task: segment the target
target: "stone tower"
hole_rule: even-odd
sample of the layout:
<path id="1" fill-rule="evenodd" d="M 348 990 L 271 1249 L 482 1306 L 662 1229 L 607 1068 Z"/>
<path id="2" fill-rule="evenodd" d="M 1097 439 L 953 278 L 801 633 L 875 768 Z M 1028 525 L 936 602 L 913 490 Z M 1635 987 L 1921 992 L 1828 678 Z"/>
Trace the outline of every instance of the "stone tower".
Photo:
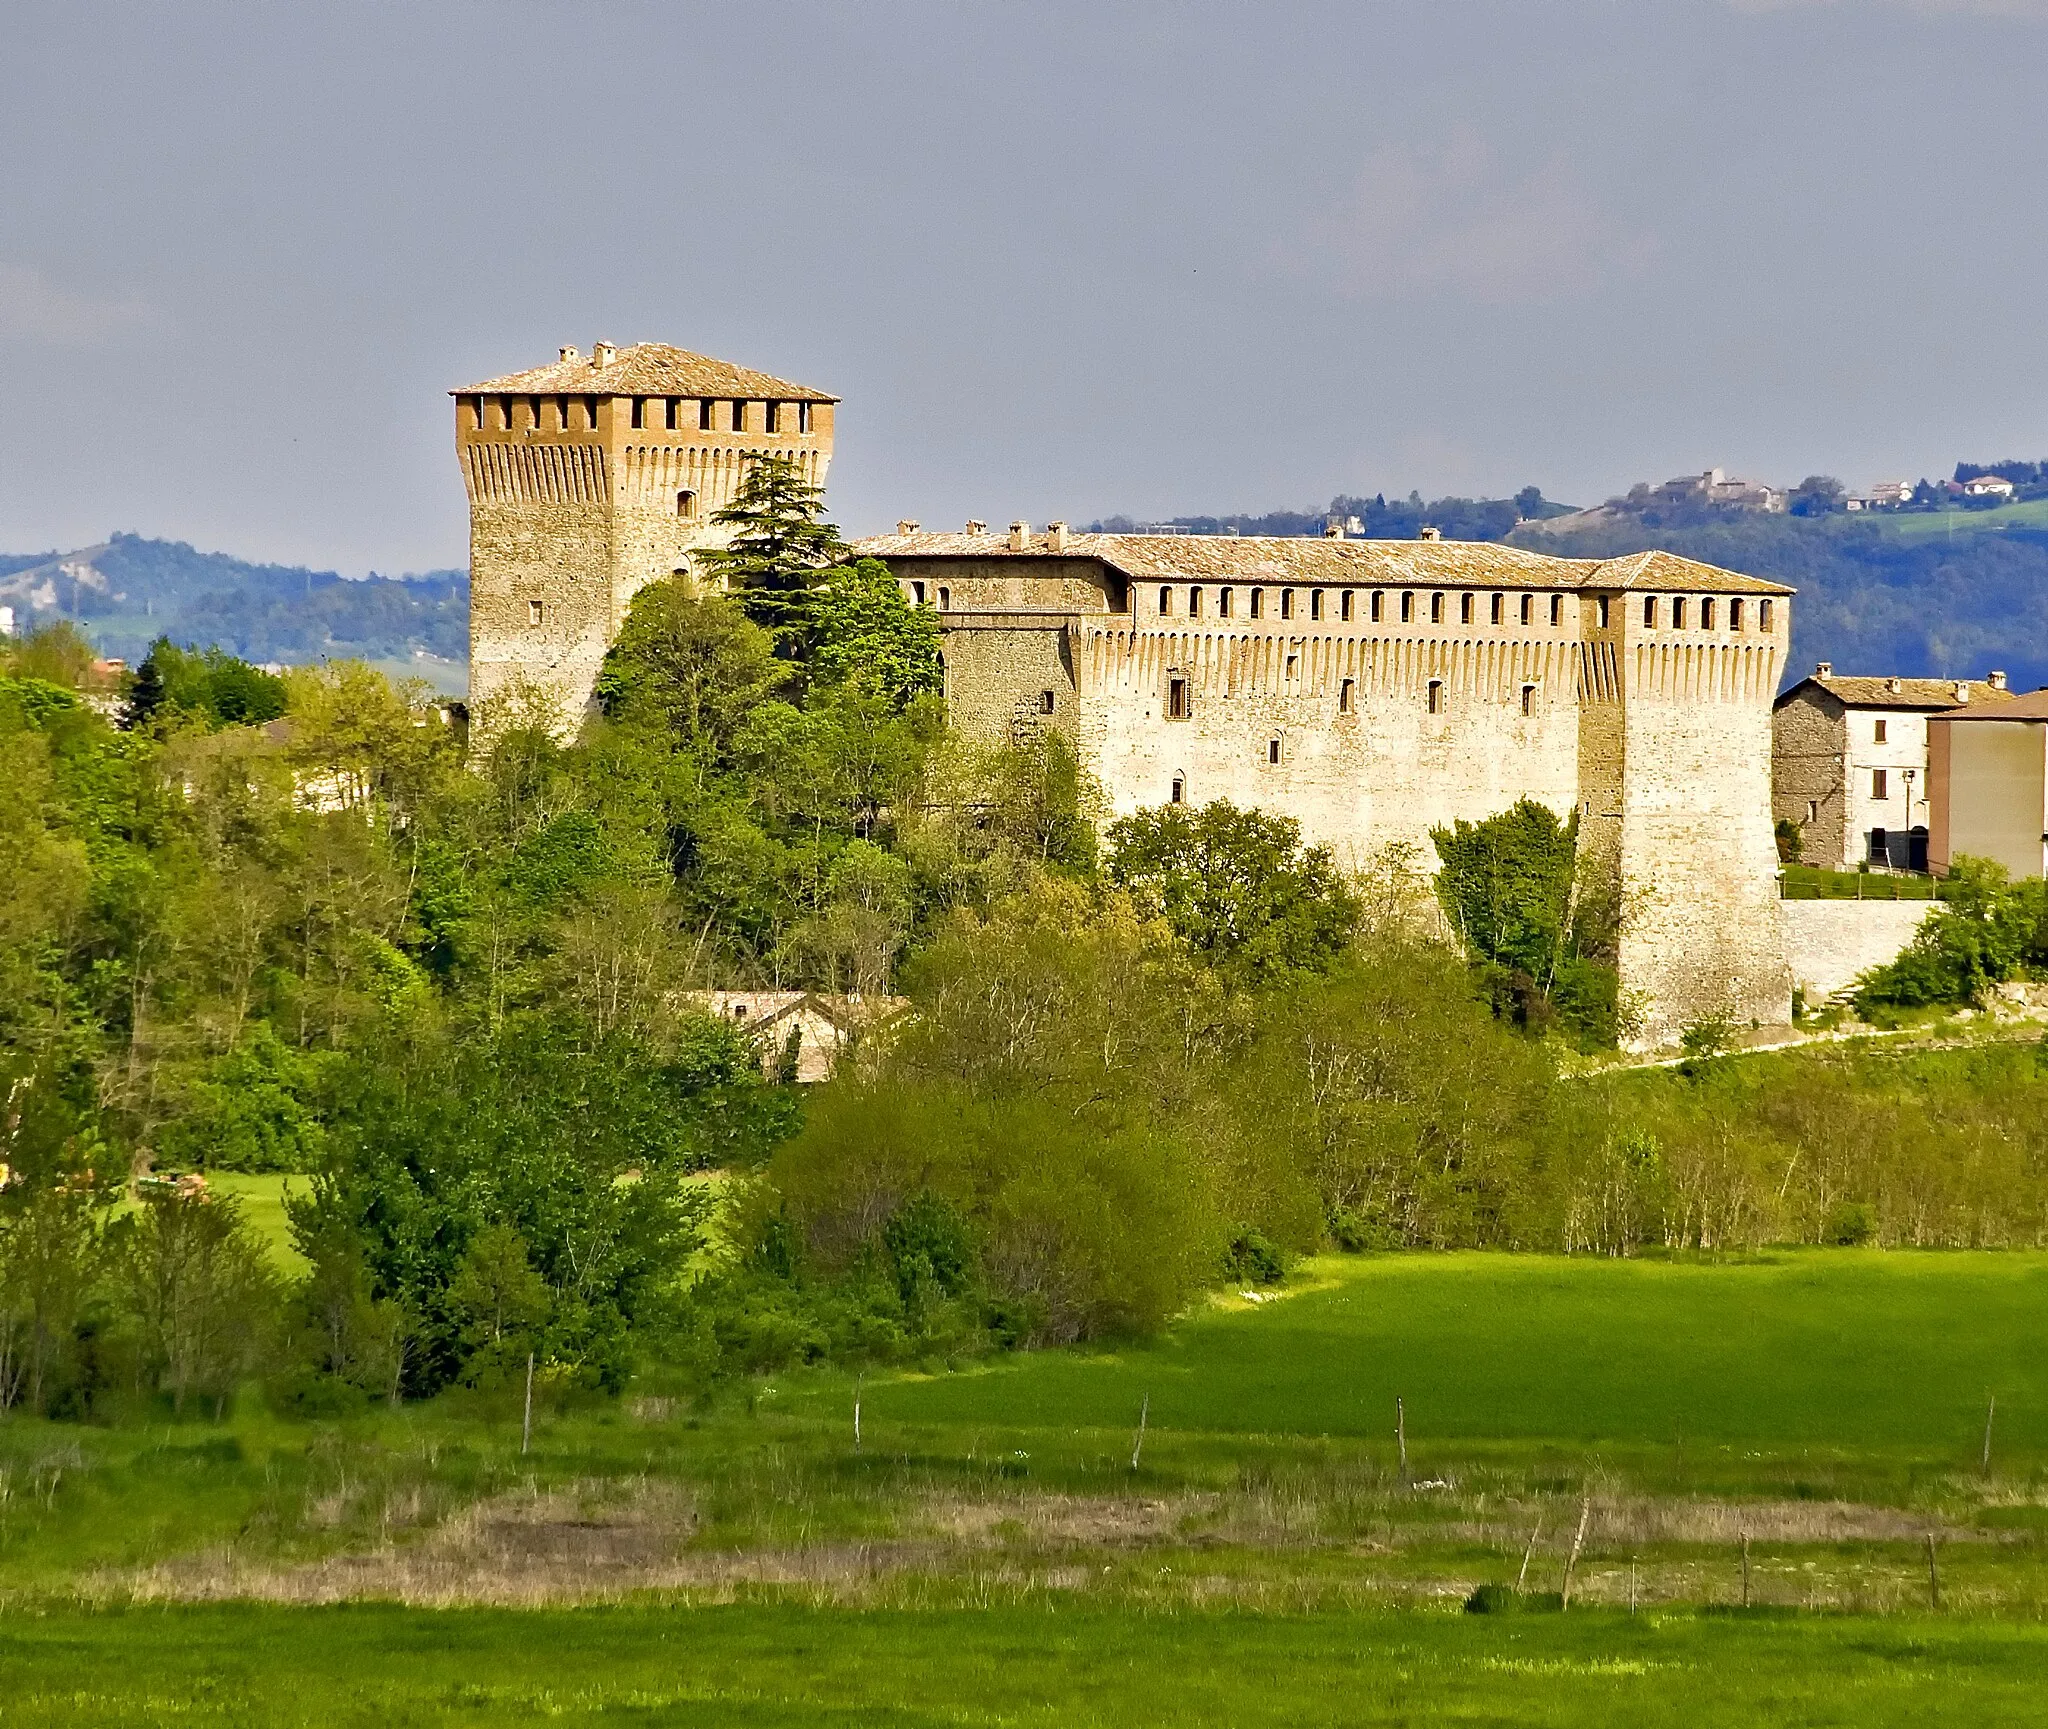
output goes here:
<path id="1" fill-rule="evenodd" d="M 650 581 L 693 573 L 692 553 L 722 545 L 727 534 L 709 519 L 737 493 L 745 462 L 768 454 L 794 457 L 811 483 L 823 487 L 832 448 L 835 396 L 663 344 L 597 345 L 588 357 L 566 346 L 555 363 L 455 390 L 456 440 L 471 510 L 470 700 L 481 704 L 524 685 L 553 699 L 566 729 L 573 729 L 590 701 L 598 670 L 636 592 Z"/>

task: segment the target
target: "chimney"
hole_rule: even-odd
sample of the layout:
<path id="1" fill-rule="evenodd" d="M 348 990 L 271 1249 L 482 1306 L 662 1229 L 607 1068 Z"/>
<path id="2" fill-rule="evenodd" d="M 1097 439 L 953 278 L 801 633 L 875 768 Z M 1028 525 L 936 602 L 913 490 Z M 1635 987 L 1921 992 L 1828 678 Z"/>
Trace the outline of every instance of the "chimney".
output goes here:
<path id="1" fill-rule="evenodd" d="M 921 525 L 918 519 L 899 519 L 896 525 L 898 534 L 902 536 L 910 536 L 919 532 Z"/>
<path id="2" fill-rule="evenodd" d="M 1009 530 L 1008 549 L 1013 552 L 1023 552 L 1029 549 L 1029 527 L 1026 521 L 1019 519 L 1012 522 Z"/>
<path id="3" fill-rule="evenodd" d="M 1344 538 L 1344 525 L 1337 519 L 1333 517 L 1326 519 L 1323 531 L 1323 539 L 1340 540 Z"/>
<path id="4" fill-rule="evenodd" d="M 1831 661 L 1821 661 L 1816 664 L 1814 676 L 1823 679 L 1833 676 L 1833 666 Z"/>
<path id="5" fill-rule="evenodd" d="M 1052 552 L 1063 553 L 1067 550 L 1068 534 L 1068 524 L 1064 521 L 1054 521 L 1049 524 L 1046 539 L 1047 549 Z"/>
<path id="6" fill-rule="evenodd" d="M 1992 690 L 2001 691 L 2007 690 L 2007 673 L 2002 670 L 1993 670 L 1988 674 L 1986 682 Z"/>
<path id="7" fill-rule="evenodd" d="M 987 525 L 984 521 L 969 519 L 965 525 L 965 533 L 970 536 L 978 536 L 985 533 Z"/>
<path id="8" fill-rule="evenodd" d="M 1442 538 L 1440 528 L 1433 525 L 1426 525 L 1420 529 L 1418 538 L 1424 541 L 1438 541 Z"/>
<path id="9" fill-rule="evenodd" d="M 617 351 L 614 345 L 606 342 L 600 342 L 594 345 L 591 364 L 596 368 L 602 368 L 612 363 Z"/>
<path id="10" fill-rule="evenodd" d="M 1970 699 L 1970 692 L 1969 685 L 1964 681 L 1956 681 L 1953 686 L 1954 699 L 1958 705 L 1966 705 Z"/>
<path id="11" fill-rule="evenodd" d="M 1899 694 L 1902 690 L 1902 680 L 1898 677 L 1894 676 L 1888 678 L 1886 682 L 1888 692 L 1892 694 Z"/>
<path id="12" fill-rule="evenodd" d="M 559 353 L 560 361 L 565 363 L 577 360 L 581 358 L 579 349 L 572 345 L 561 347 Z"/>

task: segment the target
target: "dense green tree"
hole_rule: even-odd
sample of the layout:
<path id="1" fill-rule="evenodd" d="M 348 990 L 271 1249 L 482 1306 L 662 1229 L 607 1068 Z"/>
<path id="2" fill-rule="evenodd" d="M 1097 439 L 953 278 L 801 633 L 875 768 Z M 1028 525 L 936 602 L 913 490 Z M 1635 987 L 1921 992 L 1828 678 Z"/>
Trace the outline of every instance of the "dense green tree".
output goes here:
<path id="1" fill-rule="evenodd" d="M 122 723 L 130 728 L 176 724 L 194 725 L 211 730 L 224 726 L 260 724 L 281 717 L 286 707 L 285 681 L 215 647 L 202 651 L 181 648 L 160 636 L 131 678 Z"/>
<path id="2" fill-rule="evenodd" d="M 734 500 L 714 514 L 713 522 L 731 531 L 726 548 L 697 555 L 706 571 L 727 583 L 751 619 L 772 633 L 784 658 L 801 659 L 808 648 L 810 599 L 823 571 L 837 562 L 847 548 L 837 528 L 823 517 L 823 489 L 808 481 L 795 458 L 763 454 L 748 459 Z"/>

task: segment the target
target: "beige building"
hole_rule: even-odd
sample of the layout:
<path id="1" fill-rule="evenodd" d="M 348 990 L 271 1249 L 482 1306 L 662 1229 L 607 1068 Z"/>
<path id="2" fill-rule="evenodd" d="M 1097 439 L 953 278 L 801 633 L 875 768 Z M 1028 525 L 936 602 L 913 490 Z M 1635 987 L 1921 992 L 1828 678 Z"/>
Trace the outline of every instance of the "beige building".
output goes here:
<path id="1" fill-rule="evenodd" d="M 767 453 L 795 459 L 813 484 L 823 486 L 832 450 L 835 397 L 808 387 L 662 344 L 598 345 L 588 357 L 566 346 L 555 363 L 455 390 L 456 443 L 471 510 L 471 700 L 484 703 L 522 685 L 545 693 L 571 728 L 587 706 L 603 659 L 635 594 L 650 581 L 691 572 L 692 554 L 724 544 L 725 534 L 708 519 L 735 495 L 745 463 Z"/>
<path id="2" fill-rule="evenodd" d="M 775 1078 L 789 1058 L 791 1040 L 795 1040 L 794 1080 L 804 1085 L 829 1079 L 839 1060 L 865 1038 L 879 1033 L 908 1009 L 907 998 L 770 990 L 753 991 L 709 991 L 692 993 L 691 1000 L 705 1011 L 742 1029 L 752 1042 L 767 1076 Z"/>
<path id="3" fill-rule="evenodd" d="M 1714 1012 L 1774 1025 L 1788 1020 L 1790 988 L 1777 897 L 1769 773 L 1770 714 L 1789 632 L 1789 589 L 1656 551 L 1604 562 L 1559 559 L 1495 544 L 1136 535 L 1071 535 L 1065 530 L 927 534 L 910 523 L 857 549 L 888 561 L 913 598 L 940 610 L 949 708 L 961 728 L 994 738 L 1045 725 L 1069 734 L 1106 788 L 1113 811 L 1221 798 L 1286 814 L 1354 866 L 1405 843 L 1432 869 L 1431 827 L 1492 816 L 1525 794 L 1580 820 L 1582 861 L 1619 881 L 1624 907 L 1619 969 L 1651 1044 Z"/>
<path id="4" fill-rule="evenodd" d="M 1944 874 L 1959 856 L 1981 857 L 2004 865 L 2016 878 L 2048 875 L 2048 688 L 1995 706 L 1957 708 L 1936 716 L 1929 723 L 1930 767 L 1930 866 Z"/>
<path id="5" fill-rule="evenodd" d="M 2002 672 L 1980 681 L 1841 676 L 1825 661 L 1809 676 L 1777 697 L 1772 714 L 1773 818 L 1791 824 L 1801 837 L 1801 862 L 1824 868 L 1926 870 L 1929 864 L 1929 718 L 1962 704 L 2002 704 L 2010 700 Z"/>

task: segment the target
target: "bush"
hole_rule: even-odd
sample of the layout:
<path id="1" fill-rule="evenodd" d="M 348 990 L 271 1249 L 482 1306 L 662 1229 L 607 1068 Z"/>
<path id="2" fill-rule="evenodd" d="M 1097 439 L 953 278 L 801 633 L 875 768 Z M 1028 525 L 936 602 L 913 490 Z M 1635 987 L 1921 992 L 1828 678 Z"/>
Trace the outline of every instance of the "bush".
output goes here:
<path id="1" fill-rule="evenodd" d="M 1287 1270 L 1284 1254 L 1271 1240 L 1256 1230 L 1244 1230 L 1234 1237 L 1224 1257 L 1225 1274 L 1233 1283 L 1270 1286 L 1284 1282 Z"/>

